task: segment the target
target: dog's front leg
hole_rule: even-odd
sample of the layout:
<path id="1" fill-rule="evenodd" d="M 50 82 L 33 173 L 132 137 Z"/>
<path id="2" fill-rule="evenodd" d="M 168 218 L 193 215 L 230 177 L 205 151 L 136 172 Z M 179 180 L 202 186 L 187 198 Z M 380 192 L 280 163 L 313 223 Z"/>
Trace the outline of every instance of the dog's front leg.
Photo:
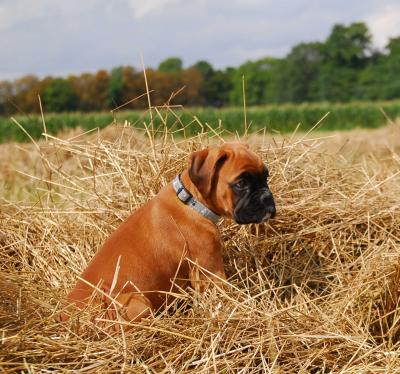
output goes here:
<path id="1" fill-rule="evenodd" d="M 212 261 L 207 261 L 207 262 L 196 260 L 195 261 L 189 260 L 189 277 L 192 288 L 199 292 L 203 292 L 209 288 L 210 286 L 215 285 L 221 288 L 224 288 L 226 277 L 221 256 L 217 256 L 212 259 Z"/>

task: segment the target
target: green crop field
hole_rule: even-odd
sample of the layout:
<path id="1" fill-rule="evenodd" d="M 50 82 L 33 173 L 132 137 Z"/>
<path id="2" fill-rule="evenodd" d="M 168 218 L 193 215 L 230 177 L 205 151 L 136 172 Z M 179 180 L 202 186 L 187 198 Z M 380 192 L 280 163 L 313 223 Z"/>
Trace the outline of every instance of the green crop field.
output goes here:
<path id="1" fill-rule="evenodd" d="M 362 102 L 343 104 L 324 103 L 293 105 L 294 104 L 253 107 L 247 108 L 247 122 L 251 131 L 255 131 L 266 128 L 267 131 L 292 132 L 300 123 L 303 130 L 309 130 L 328 113 L 321 124 L 321 130 L 342 130 L 360 127 L 369 128 L 376 128 L 386 123 L 388 118 L 394 119 L 400 116 L 400 101 L 391 101 L 389 102 Z M 221 126 L 230 131 L 237 131 L 241 132 L 244 128 L 244 117 L 243 108 L 236 107 L 222 109 L 208 108 L 167 109 L 159 108 L 161 115 L 155 115 L 154 126 L 162 125 L 161 117 L 169 127 L 182 128 L 184 123 L 186 135 L 192 135 L 201 130 L 201 124 L 207 124 L 214 128 Z M 85 130 L 96 128 L 103 128 L 113 122 L 122 123 L 128 121 L 136 126 L 141 127 L 145 123 L 150 124 L 150 116 L 148 111 L 128 111 L 114 113 L 106 112 L 44 114 L 47 132 L 54 135 L 61 130 L 80 127 Z M 27 136 L 11 118 L 0 117 L 0 142 L 28 140 Z M 41 116 L 36 114 L 21 116 L 14 117 L 33 138 L 39 138 L 43 132 L 43 125 Z"/>

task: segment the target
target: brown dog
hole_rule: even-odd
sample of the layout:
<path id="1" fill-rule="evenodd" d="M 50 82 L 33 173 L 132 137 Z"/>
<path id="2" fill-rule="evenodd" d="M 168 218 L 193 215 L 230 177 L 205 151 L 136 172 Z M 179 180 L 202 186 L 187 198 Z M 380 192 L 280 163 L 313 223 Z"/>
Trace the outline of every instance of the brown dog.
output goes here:
<path id="1" fill-rule="evenodd" d="M 78 282 L 65 300 L 68 305 L 74 304 L 81 308 L 94 301 L 93 294 L 94 289 L 101 290 L 103 306 L 108 309 L 108 318 L 115 319 L 119 316 L 126 320 L 137 320 L 149 314 L 151 310 L 159 308 L 166 300 L 166 294 L 175 290 L 176 286 L 183 287 L 190 281 L 192 287 L 202 290 L 207 286 L 208 279 L 219 282 L 225 278 L 222 257 L 222 245 L 216 222 L 220 216 L 232 218 L 239 224 L 259 223 L 275 215 L 275 204 L 267 183 L 268 171 L 260 158 L 241 143 L 226 143 L 221 146 L 210 147 L 192 154 L 189 168 L 159 192 L 158 195 L 132 214 L 109 238 L 91 261 Z M 205 269 L 208 275 L 198 274 L 195 278 L 191 271 L 191 262 Z M 64 314 L 62 319 L 69 318 Z"/>

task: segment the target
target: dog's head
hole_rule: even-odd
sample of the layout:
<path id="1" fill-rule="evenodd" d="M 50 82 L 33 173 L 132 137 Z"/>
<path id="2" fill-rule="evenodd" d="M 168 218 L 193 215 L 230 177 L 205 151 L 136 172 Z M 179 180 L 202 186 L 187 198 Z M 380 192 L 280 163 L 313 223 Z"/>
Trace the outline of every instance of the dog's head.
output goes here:
<path id="1" fill-rule="evenodd" d="M 276 212 L 274 199 L 267 183 L 268 175 L 268 170 L 260 158 L 243 143 L 226 143 L 221 146 L 209 148 L 192 153 L 188 175 L 208 205 L 215 213 L 232 218 L 239 224 L 260 223 L 274 217 Z"/>

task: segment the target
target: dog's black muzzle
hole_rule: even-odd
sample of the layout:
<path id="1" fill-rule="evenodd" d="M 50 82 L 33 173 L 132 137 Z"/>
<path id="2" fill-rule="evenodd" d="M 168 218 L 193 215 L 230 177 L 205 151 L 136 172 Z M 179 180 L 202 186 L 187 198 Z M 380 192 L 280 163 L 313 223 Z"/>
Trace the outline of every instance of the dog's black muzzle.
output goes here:
<path id="1" fill-rule="evenodd" d="M 239 198 L 236 203 L 234 210 L 234 217 L 235 221 L 239 224 L 260 223 L 275 217 L 276 213 L 275 203 L 271 191 L 265 187 L 253 192 L 254 193 L 249 193 Z"/>

